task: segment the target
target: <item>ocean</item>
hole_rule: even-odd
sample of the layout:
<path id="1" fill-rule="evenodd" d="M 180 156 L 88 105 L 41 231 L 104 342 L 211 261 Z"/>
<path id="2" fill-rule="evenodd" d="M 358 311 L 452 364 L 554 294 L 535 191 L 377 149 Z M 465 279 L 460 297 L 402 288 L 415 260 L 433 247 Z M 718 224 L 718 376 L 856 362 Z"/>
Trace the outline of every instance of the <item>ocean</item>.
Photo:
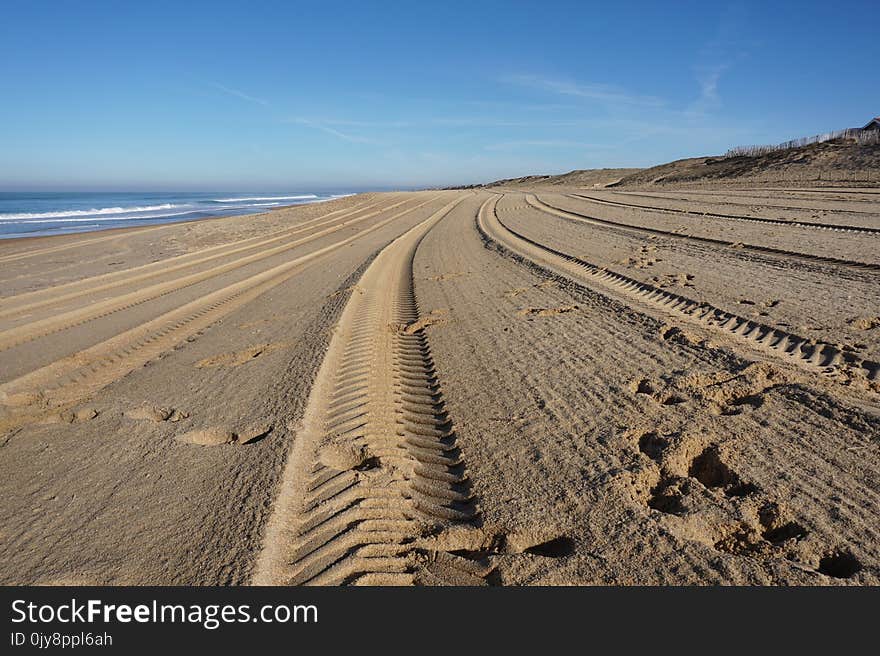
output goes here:
<path id="1" fill-rule="evenodd" d="M 259 192 L 148 192 L 144 193 L 104 192 L 0 192 L 0 239 L 30 236 L 64 234 L 113 228 L 177 222 L 219 216 L 261 213 L 282 206 L 319 202 L 350 195 L 344 191 L 329 193 L 323 192 L 289 191 L 273 193 Z"/>

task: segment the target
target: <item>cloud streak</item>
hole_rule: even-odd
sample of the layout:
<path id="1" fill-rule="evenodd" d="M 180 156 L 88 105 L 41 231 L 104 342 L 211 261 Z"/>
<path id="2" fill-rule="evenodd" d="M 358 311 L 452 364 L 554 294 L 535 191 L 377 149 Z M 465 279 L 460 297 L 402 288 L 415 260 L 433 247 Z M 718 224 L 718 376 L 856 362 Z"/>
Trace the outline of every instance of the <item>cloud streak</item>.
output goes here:
<path id="1" fill-rule="evenodd" d="M 748 56 L 741 34 L 748 34 L 746 9 L 740 5 L 732 5 L 723 10 L 714 36 L 701 47 L 698 54 L 699 62 L 696 67 L 696 79 L 701 93 L 686 111 L 691 115 L 701 115 L 719 109 L 722 105 L 719 89 L 719 83 L 723 74 L 733 67 L 734 63 Z"/>
<path id="2" fill-rule="evenodd" d="M 322 122 L 308 119 L 301 117 L 293 117 L 285 122 L 301 125 L 333 136 L 337 138 L 351 143 L 374 144 L 378 144 L 379 142 L 371 138 L 346 133 L 336 129 Z"/>
<path id="3" fill-rule="evenodd" d="M 644 107 L 660 107 L 665 105 L 666 101 L 657 97 L 632 94 L 616 87 L 599 84 L 584 84 L 571 81 L 543 77 L 538 75 L 521 74 L 503 77 L 502 82 L 547 91 L 561 95 L 599 102 L 608 105 L 624 105 Z"/>
<path id="4" fill-rule="evenodd" d="M 703 114 L 721 107 L 721 99 L 719 95 L 718 88 L 719 82 L 722 75 L 729 67 L 726 63 L 714 66 L 705 68 L 697 74 L 697 79 L 700 89 L 700 94 L 696 101 L 688 108 L 688 113 L 693 114 Z"/>
<path id="5" fill-rule="evenodd" d="M 249 95 L 236 89 L 230 88 L 218 83 L 210 83 L 211 86 L 218 90 L 219 90 L 228 95 L 267 107 L 272 106 L 269 101 Z"/>

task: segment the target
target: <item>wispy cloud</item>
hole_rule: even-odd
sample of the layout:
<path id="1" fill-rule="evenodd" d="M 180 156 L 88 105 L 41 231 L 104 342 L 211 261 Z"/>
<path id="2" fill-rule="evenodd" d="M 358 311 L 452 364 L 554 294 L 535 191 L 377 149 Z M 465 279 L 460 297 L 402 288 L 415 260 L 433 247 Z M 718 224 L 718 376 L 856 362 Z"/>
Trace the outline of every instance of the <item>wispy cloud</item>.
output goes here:
<path id="1" fill-rule="evenodd" d="M 216 89 L 221 91 L 226 94 L 232 96 L 254 103 L 268 107 L 272 105 L 269 101 L 249 95 L 239 90 L 228 87 L 221 84 L 213 82 L 209 84 Z"/>
<path id="2" fill-rule="evenodd" d="M 719 95 L 718 88 L 719 82 L 723 73 L 730 67 L 726 64 L 720 64 L 697 71 L 697 79 L 700 89 L 700 94 L 696 101 L 692 103 L 688 109 L 688 112 L 694 114 L 703 114 L 717 109 L 721 107 L 721 99 Z"/>
<path id="3" fill-rule="evenodd" d="M 370 138 L 356 135 L 352 135 L 338 130 L 322 121 L 317 121 L 301 117 L 293 117 L 284 122 L 302 125 L 331 135 L 339 139 L 353 143 L 378 144 L 377 140 Z"/>
<path id="4" fill-rule="evenodd" d="M 660 107 L 666 104 L 664 100 L 658 97 L 633 94 L 619 88 L 607 85 L 590 83 L 584 84 L 568 80 L 554 79 L 536 75 L 524 74 L 505 76 L 501 82 L 543 90 L 562 95 L 595 101 L 608 105 L 628 105 L 646 107 Z"/>
<path id="5" fill-rule="evenodd" d="M 718 109 L 722 106 L 722 99 L 719 90 L 719 86 L 722 76 L 733 67 L 735 62 L 749 56 L 741 35 L 748 34 L 746 9 L 741 5 L 735 4 L 727 7 L 721 13 L 716 31 L 713 36 L 700 47 L 695 73 L 700 92 L 698 98 L 687 108 L 686 113 L 690 115 L 703 115 Z"/>

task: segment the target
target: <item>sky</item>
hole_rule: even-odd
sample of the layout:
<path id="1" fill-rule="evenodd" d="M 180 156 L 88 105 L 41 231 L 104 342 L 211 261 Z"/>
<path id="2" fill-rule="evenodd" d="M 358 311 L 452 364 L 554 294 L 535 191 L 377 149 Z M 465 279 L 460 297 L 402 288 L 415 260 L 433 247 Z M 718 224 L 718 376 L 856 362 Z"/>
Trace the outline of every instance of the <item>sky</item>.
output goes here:
<path id="1" fill-rule="evenodd" d="M 717 154 L 737 145 L 772 143 L 862 124 L 880 112 L 879 55 L 875 1 L 801 2 L 489 2 L 293 2 L 167 2 L 0 0 L 0 190 L 248 190 L 405 188 L 483 182 L 509 177 L 586 168 L 648 166 L 684 157 Z"/>

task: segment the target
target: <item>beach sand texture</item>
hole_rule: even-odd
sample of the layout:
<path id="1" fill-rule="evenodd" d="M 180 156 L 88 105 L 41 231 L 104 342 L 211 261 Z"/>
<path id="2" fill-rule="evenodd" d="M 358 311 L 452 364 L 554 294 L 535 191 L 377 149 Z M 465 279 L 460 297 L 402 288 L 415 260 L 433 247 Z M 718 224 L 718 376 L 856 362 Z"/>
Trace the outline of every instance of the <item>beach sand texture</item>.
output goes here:
<path id="1" fill-rule="evenodd" d="M 337 584 L 506 585 L 543 584 L 879 584 L 880 568 L 880 193 L 875 189 L 801 189 L 763 186 L 608 188 L 582 176 L 562 184 L 528 180 L 477 189 L 364 194 L 242 217 L 0 242 L 0 584 Z"/>

